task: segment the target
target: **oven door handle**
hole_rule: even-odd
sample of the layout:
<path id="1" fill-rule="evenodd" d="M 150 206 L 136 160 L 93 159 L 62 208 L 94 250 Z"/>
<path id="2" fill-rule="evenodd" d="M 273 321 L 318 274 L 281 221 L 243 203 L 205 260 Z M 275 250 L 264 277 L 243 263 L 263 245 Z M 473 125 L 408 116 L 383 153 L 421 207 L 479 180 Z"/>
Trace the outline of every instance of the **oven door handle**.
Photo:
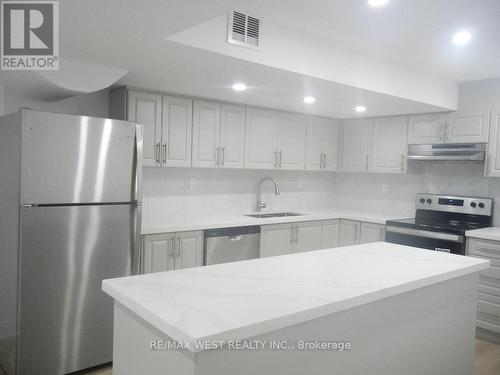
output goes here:
<path id="1" fill-rule="evenodd" d="M 465 239 L 464 236 L 446 233 L 429 231 L 424 230 L 407 228 L 390 226 L 386 226 L 386 231 L 389 232 L 409 235 L 418 237 L 422 237 L 426 238 L 443 240 L 452 242 L 463 243 Z"/>

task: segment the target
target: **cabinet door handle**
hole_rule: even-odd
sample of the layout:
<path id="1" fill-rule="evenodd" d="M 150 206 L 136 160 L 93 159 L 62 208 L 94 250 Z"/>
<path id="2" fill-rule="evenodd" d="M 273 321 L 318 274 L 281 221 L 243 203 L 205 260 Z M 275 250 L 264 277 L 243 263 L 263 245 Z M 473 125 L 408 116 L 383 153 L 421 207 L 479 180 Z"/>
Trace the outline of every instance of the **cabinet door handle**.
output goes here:
<path id="1" fill-rule="evenodd" d="M 324 155 L 323 168 L 324 169 L 326 169 L 327 159 L 327 154 L 325 153 L 326 154 L 322 154 Z"/>
<path id="2" fill-rule="evenodd" d="M 174 239 L 173 237 L 170 241 L 170 247 L 168 251 L 168 255 L 171 257 L 175 256 L 174 255 L 174 250 L 175 244 Z"/>
<path id="3" fill-rule="evenodd" d="M 279 154 L 279 168 L 281 168 L 282 162 L 282 152 L 280 149 Z"/>
<path id="4" fill-rule="evenodd" d="M 294 241 L 294 226 L 291 226 L 290 229 L 290 243 L 293 243 Z"/>
<path id="5" fill-rule="evenodd" d="M 404 171 L 405 157 L 403 153 L 401 156 L 401 172 L 403 172 Z"/>
<path id="6" fill-rule="evenodd" d="M 177 238 L 177 245 L 178 243 L 176 255 L 178 257 L 180 257 L 181 251 L 181 244 L 182 246 L 181 239 L 179 238 Z"/>
<path id="7" fill-rule="evenodd" d="M 166 141 L 163 145 L 163 165 L 166 165 L 167 157 L 167 145 Z"/>
<path id="8" fill-rule="evenodd" d="M 320 164 L 319 169 L 322 169 L 323 161 L 323 155 L 321 152 L 320 157 Z"/>
<path id="9" fill-rule="evenodd" d="M 221 166 L 224 166 L 225 158 L 225 146 L 222 146 L 221 149 L 222 156 L 221 157 Z"/>
<path id="10" fill-rule="evenodd" d="M 160 163 L 160 152 L 161 154 L 160 147 L 161 147 L 160 143 L 157 143 L 155 146 L 155 157 L 157 165 L 161 164 Z"/>
<path id="11" fill-rule="evenodd" d="M 219 160 L 220 150 L 220 146 L 218 146 L 217 148 L 216 146 L 215 153 L 215 165 L 218 166 L 219 166 Z"/>
<path id="12" fill-rule="evenodd" d="M 277 167 L 277 151 L 274 151 L 273 156 L 274 154 L 274 167 Z"/>
<path id="13" fill-rule="evenodd" d="M 366 154 L 365 159 L 365 167 L 368 172 L 369 169 L 369 156 L 370 155 Z"/>
<path id="14" fill-rule="evenodd" d="M 298 226 L 295 226 L 295 243 L 298 243 L 299 233 Z"/>

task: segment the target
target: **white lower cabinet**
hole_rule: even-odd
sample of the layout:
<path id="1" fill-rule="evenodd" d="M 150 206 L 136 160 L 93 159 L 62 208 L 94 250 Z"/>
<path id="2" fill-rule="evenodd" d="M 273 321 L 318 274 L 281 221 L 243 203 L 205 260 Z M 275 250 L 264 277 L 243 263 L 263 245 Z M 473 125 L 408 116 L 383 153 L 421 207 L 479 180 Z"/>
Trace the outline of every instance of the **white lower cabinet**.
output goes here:
<path id="1" fill-rule="evenodd" d="M 307 251 L 318 250 L 322 248 L 322 221 L 308 221 L 299 223 L 283 224 L 265 225 L 261 227 L 260 257 L 264 257 L 289 254 Z"/>
<path id="2" fill-rule="evenodd" d="M 143 236 L 143 252 L 142 267 L 143 273 L 148 273 L 166 271 L 185 268 L 201 266 L 203 263 L 203 231 L 194 231 L 192 232 L 168 233 Z"/>
<path id="3" fill-rule="evenodd" d="M 361 223 L 358 221 L 348 220 L 342 219 L 340 220 L 339 241 L 339 246 L 348 246 L 358 244 L 360 239 L 360 235 Z"/>
<path id="4" fill-rule="evenodd" d="M 385 241 L 385 225 L 381 224 L 342 219 L 340 220 L 339 237 L 339 246 L 347 246 L 366 243 Z"/>
<path id="5" fill-rule="evenodd" d="M 322 223 L 319 221 L 310 221 L 308 222 L 304 222 L 293 225 L 291 225 L 295 227 L 295 236 L 294 241 L 292 244 L 292 251 L 294 253 L 307 251 L 318 250 L 322 249 Z"/>
<path id="6" fill-rule="evenodd" d="M 292 250 L 293 233 L 290 224 L 274 224 L 272 225 L 267 225 L 261 226 L 260 251 L 260 257 L 264 257 L 290 254 Z"/>
<path id="7" fill-rule="evenodd" d="M 336 219 L 337 220 L 333 220 L 323 221 L 322 226 L 322 248 L 325 249 L 334 248 L 339 246 L 339 234 L 340 220 Z"/>
<path id="8" fill-rule="evenodd" d="M 467 238 L 467 255 L 489 260 L 491 262 L 489 268 L 481 273 L 479 277 L 478 288 L 477 320 L 476 325 L 483 332 L 478 332 L 480 335 L 486 332 L 487 336 L 493 335 L 500 340 L 500 242 L 473 238 Z"/>
<path id="9" fill-rule="evenodd" d="M 361 222 L 360 235 L 360 239 L 359 243 L 367 243 L 385 241 L 385 225 L 365 222 Z"/>

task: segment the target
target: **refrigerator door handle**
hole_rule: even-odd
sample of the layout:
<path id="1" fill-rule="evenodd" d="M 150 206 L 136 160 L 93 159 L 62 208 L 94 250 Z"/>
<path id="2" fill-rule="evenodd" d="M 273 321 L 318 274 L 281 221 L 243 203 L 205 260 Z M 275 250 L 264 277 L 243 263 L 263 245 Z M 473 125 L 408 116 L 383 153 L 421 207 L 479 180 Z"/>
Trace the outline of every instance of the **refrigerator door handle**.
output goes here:
<path id="1" fill-rule="evenodd" d="M 142 274 L 143 270 L 143 262 L 142 241 L 141 231 L 142 217 L 142 205 L 136 205 L 131 208 L 135 210 L 135 214 L 133 217 L 132 245 L 131 248 L 132 253 L 131 256 L 131 269 L 132 275 Z"/>
<path id="2" fill-rule="evenodd" d="M 134 192 L 132 200 L 138 203 L 142 203 L 142 190 L 143 156 L 143 130 L 142 125 L 136 123 L 135 136 L 135 149 L 134 172 Z"/>

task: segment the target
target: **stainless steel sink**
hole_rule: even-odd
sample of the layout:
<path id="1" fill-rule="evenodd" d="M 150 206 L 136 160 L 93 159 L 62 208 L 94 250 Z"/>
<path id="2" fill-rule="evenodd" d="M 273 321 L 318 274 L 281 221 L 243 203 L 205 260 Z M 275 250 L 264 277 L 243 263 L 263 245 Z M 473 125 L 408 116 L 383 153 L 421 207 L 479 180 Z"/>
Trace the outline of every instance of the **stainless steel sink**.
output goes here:
<path id="1" fill-rule="evenodd" d="M 268 218 L 287 217 L 301 216 L 305 214 L 303 214 L 294 212 L 281 212 L 277 213 L 264 213 L 254 214 L 244 215 L 248 217 L 259 218 Z"/>

